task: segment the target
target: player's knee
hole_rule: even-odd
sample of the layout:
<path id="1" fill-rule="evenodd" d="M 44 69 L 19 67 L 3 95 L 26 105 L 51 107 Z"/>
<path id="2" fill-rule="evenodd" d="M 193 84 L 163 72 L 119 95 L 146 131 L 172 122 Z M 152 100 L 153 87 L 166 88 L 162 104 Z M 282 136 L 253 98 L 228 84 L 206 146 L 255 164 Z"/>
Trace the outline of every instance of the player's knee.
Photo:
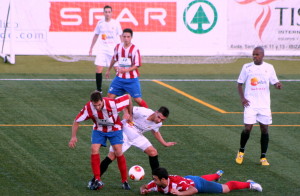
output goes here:
<path id="1" fill-rule="evenodd" d="M 230 191 L 229 187 L 227 186 L 229 185 L 223 184 L 222 185 L 222 189 L 223 189 L 222 193 L 229 193 Z"/>
<path id="2" fill-rule="evenodd" d="M 155 148 L 151 148 L 153 149 L 149 150 L 147 154 L 152 157 L 159 155 L 158 154 L 157 150 Z"/>

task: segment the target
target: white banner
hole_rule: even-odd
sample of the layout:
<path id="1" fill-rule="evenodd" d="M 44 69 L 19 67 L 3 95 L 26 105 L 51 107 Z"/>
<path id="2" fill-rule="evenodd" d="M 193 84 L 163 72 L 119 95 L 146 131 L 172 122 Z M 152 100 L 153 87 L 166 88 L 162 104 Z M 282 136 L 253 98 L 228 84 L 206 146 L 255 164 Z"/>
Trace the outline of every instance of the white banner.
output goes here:
<path id="1" fill-rule="evenodd" d="M 254 46 L 260 45 L 264 46 L 268 55 L 277 55 L 281 56 L 292 55 L 300 56 L 300 0 L 228 0 L 224 1 L 216 0 L 133 0 L 129 1 L 121 0 L 115 1 L 77 0 L 2 0 L 0 10 L 0 37 L 1 47 L 4 37 L 5 26 L 7 25 L 6 36 L 3 49 L 7 54 L 11 48 L 10 41 L 13 35 L 13 49 L 16 54 L 35 55 L 88 55 L 89 48 L 91 43 L 96 22 L 103 17 L 103 7 L 108 4 L 113 7 L 113 17 L 120 21 L 122 28 L 130 28 L 134 30 L 133 42 L 140 48 L 142 55 L 176 56 L 181 55 L 201 56 L 214 55 L 250 55 Z M 10 1 L 14 4 L 10 9 L 9 21 L 7 15 Z"/>

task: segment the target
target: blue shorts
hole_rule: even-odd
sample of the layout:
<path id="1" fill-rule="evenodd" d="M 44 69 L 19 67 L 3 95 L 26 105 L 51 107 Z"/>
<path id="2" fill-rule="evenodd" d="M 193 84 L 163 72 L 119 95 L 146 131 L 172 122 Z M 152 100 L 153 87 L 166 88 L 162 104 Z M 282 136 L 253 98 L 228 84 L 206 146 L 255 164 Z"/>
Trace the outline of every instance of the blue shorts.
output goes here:
<path id="1" fill-rule="evenodd" d="M 123 132 L 122 130 L 110 132 L 104 132 L 96 130 L 93 130 L 92 133 L 91 140 L 92 144 L 100 144 L 105 147 L 106 147 L 106 143 L 107 139 L 109 140 L 111 145 L 122 144 L 124 143 L 123 138 Z"/>
<path id="2" fill-rule="evenodd" d="M 137 98 L 142 97 L 141 89 L 139 80 L 138 78 L 128 79 L 124 79 L 117 76 L 113 79 L 113 80 L 110 86 L 108 93 L 114 94 L 115 95 L 120 96 L 126 93 L 126 92 L 130 94 L 132 96 L 130 97 Z"/>
<path id="3" fill-rule="evenodd" d="M 223 191 L 222 185 L 219 183 L 214 182 L 212 181 L 208 181 L 204 179 L 199 176 L 195 176 L 189 175 L 184 177 L 193 180 L 195 184 L 195 188 L 197 189 L 199 193 L 222 193 Z"/>

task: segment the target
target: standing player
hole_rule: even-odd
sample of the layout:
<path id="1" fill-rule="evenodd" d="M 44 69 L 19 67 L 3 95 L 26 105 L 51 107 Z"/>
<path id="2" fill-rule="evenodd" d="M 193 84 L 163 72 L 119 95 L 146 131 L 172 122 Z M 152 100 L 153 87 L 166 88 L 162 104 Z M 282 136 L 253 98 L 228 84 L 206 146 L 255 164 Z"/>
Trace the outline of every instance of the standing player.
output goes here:
<path id="1" fill-rule="evenodd" d="M 277 77 L 273 66 L 263 61 L 264 53 L 264 49 L 261 47 L 256 47 L 253 51 L 253 62 L 244 65 L 237 81 L 238 83 L 238 92 L 240 96 L 242 104 L 244 107 L 244 129 L 241 134 L 240 143 L 240 148 L 237 155 L 236 160 L 236 164 L 242 164 L 244 156 L 245 148 L 247 142 L 250 136 L 250 133 L 254 124 L 257 122 L 259 123 L 261 131 L 261 150 L 260 163 L 264 166 L 268 166 L 269 164 L 266 158 L 266 154 L 268 147 L 269 140 L 268 127 L 269 124 L 272 124 L 272 119 L 270 105 L 270 94 L 269 83 L 275 86 L 276 89 L 281 89 L 282 85 L 279 81 Z M 245 94 L 243 90 L 242 84 L 245 84 Z"/>
<path id="2" fill-rule="evenodd" d="M 214 174 L 210 174 L 202 176 L 194 176 L 190 175 L 183 177 L 176 175 L 169 175 L 165 168 L 158 168 L 152 171 L 152 176 L 153 180 L 147 184 L 140 186 L 140 194 L 147 194 L 151 192 L 159 192 L 164 194 L 183 195 L 193 195 L 197 193 L 228 193 L 233 190 L 244 189 L 249 189 L 258 191 L 262 193 L 262 189 L 261 185 L 249 179 L 247 182 L 232 181 L 222 184 L 212 181 L 218 181 L 224 172 L 221 169 Z"/>
<path id="3" fill-rule="evenodd" d="M 153 146 L 151 143 L 143 134 L 144 133 L 151 130 L 154 136 L 163 146 L 168 147 L 172 146 L 176 144 L 176 142 L 166 142 L 163 138 L 158 129 L 162 126 L 162 122 L 168 117 L 169 113 L 169 109 L 163 106 L 158 109 L 155 113 L 153 110 L 147 108 L 141 107 L 133 107 L 133 121 L 129 122 L 123 121 L 123 132 L 124 142 L 122 148 L 124 154 L 132 145 L 140 149 L 144 152 L 149 156 L 149 161 L 151 169 L 153 170 L 159 167 L 158 154 L 157 150 Z M 102 176 L 107 169 L 109 165 L 116 157 L 114 151 L 112 147 L 110 147 L 110 151 L 107 157 L 102 161 L 100 165 L 101 169 Z"/>
<path id="4" fill-rule="evenodd" d="M 139 73 L 138 69 L 141 65 L 141 58 L 139 49 L 135 45 L 131 43 L 133 32 L 131 29 L 128 28 L 123 30 L 122 39 L 124 43 L 117 44 L 114 51 L 114 55 L 111 61 L 110 67 L 107 70 L 106 74 L 106 78 L 110 78 L 110 71 L 116 62 L 119 64 L 117 70 L 116 76 L 113 80 L 110 86 L 108 93 L 108 97 L 113 98 L 122 95 L 127 92 L 133 97 L 136 103 L 143 107 L 149 108 L 148 107 L 147 103 L 141 98 L 142 96 L 140 84 L 139 79 Z"/>
<path id="5" fill-rule="evenodd" d="M 121 26 L 119 22 L 114 19 L 112 19 L 112 7 L 107 5 L 103 8 L 104 16 L 104 20 L 101 20 L 98 22 L 94 32 L 95 32 L 90 48 L 89 54 L 91 57 L 93 48 L 98 39 L 99 35 L 101 36 L 100 47 L 100 51 L 96 56 L 95 62 L 96 68 L 96 80 L 97 90 L 101 92 L 102 92 L 102 75 L 103 67 L 109 67 L 113 54 L 114 47 L 115 47 L 117 43 L 120 43 L 122 32 Z"/>
<path id="6" fill-rule="evenodd" d="M 91 139 L 92 144 L 91 147 L 91 165 L 94 176 L 94 182 L 88 187 L 92 190 L 97 190 L 103 187 L 104 185 L 100 178 L 101 172 L 99 167 L 100 161 L 100 156 L 99 151 L 101 146 L 106 146 L 107 139 L 109 140 L 115 152 L 118 162 L 118 166 L 121 174 L 123 186 L 124 189 L 129 190 L 130 188 L 127 181 L 127 171 L 126 160 L 122 152 L 123 135 L 122 130 L 122 124 L 119 116 L 118 115 L 119 112 L 124 111 L 124 119 L 131 120 L 132 116 L 132 106 L 131 97 L 128 95 L 124 95 L 115 99 L 108 98 L 106 97 L 102 98 L 100 91 L 95 91 L 90 95 L 90 100 L 83 108 L 76 117 L 73 124 L 72 129 L 72 136 L 69 143 L 69 147 L 72 148 L 76 147 L 77 138 L 76 136 L 80 122 L 90 119 L 94 122 L 92 134 Z"/>

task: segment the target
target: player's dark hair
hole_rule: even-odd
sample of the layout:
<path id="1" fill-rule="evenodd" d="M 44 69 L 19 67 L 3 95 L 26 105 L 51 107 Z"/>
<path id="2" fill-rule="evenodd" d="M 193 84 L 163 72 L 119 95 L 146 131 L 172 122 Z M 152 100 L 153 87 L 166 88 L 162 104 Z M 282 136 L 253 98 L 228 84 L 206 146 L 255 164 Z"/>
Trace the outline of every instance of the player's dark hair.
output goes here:
<path id="1" fill-rule="evenodd" d="M 107 5 L 105 6 L 104 6 L 103 10 L 107 9 L 111 9 L 112 12 L 112 7 L 108 5 Z"/>
<path id="2" fill-rule="evenodd" d="M 168 117 L 169 115 L 169 109 L 167 107 L 163 106 L 161 106 L 157 111 L 163 115 L 164 117 Z"/>
<path id="3" fill-rule="evenodd" d="M 132 38 L 133 34 L 133 30 L 129 28 L 125 28 L 123 31 L 123 33 L 130 33 Z"/>
<path id="4" fill-rule="evenodd" d="M 102 97 L 101 92 L 96 90 L 97 91 L 93 91 L 90 96 L 90 101 L 95 102 L 102 101 Z"/>
<path id="5" fill-rule="evenodd" d="M 164 168 L 157 168 L 152 171 L 152 175 L 153 175 L 157 176 L 159 180 L 163 179 L 161 178 L 168 179 L 169 175 L 167 170 Z"/>
<path id="6" fill-rule="evenodd" d="M 255 50 L 259 50 L 263 52 L 264 54 L 264 48 L 262 46 L 258 46 L 253 49 Z"/>

